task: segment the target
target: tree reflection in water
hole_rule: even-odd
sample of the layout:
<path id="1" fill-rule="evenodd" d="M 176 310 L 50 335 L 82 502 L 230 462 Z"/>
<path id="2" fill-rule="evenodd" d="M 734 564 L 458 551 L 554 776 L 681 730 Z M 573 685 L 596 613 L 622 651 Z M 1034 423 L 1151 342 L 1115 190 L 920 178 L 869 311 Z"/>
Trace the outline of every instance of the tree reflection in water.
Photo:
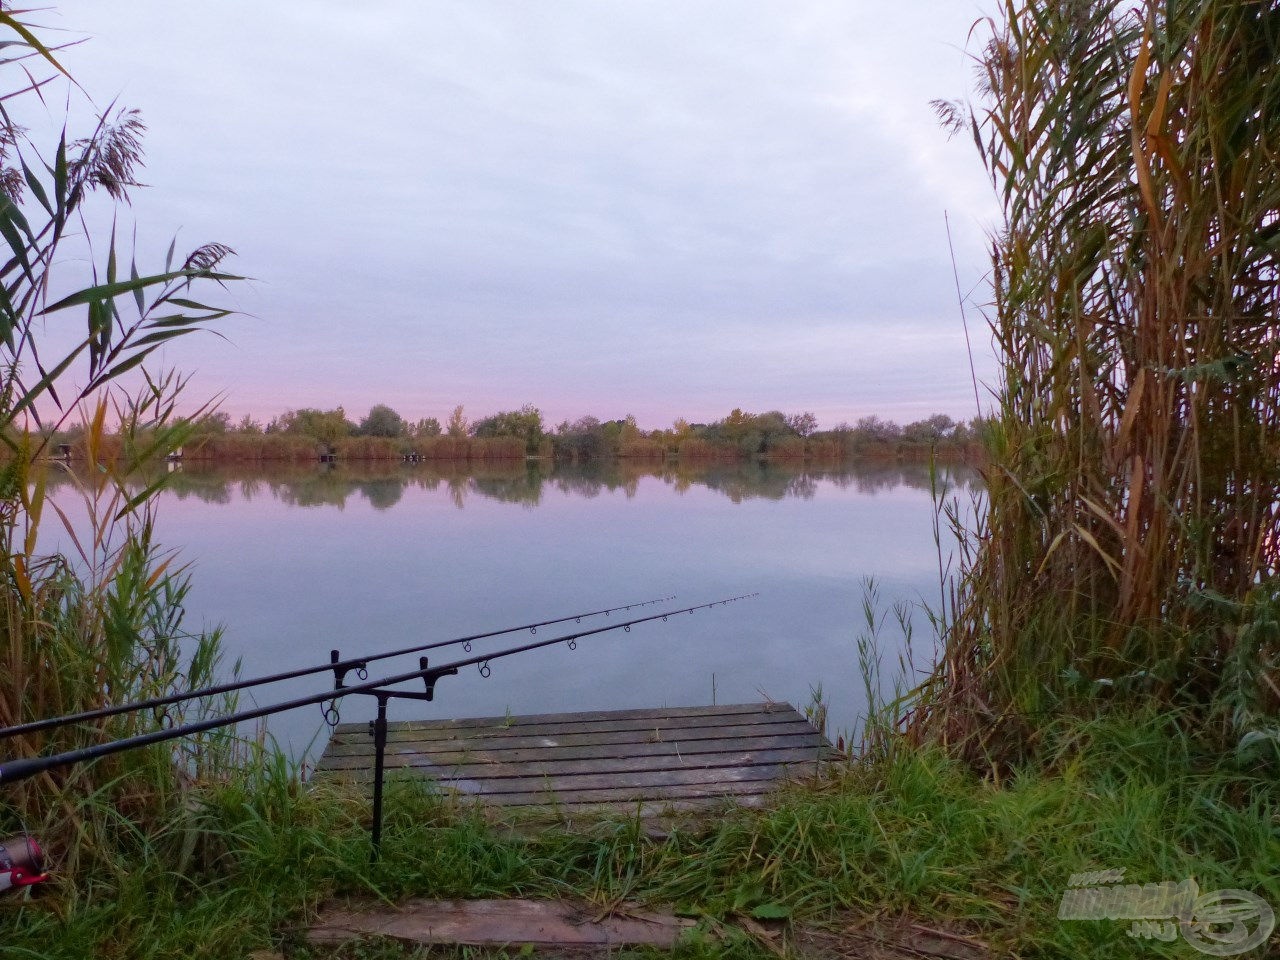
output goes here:
<path id="1" fill-rule="evenodd" d="M 821 480 L 870 495 L 902 486 L 928 491 L 934 483 L 951 494 L 976 493 L 982 488 L 978 471 L 962 465 L 939 465 L 934 479 L 924 464 L 867 462 L 818 467 L 765 461 L 741 463 L 656 463 L 621 460 L 583 464 L 555 463 L 541 460 L 401 463 L 380 461 L 316 464 L 186 464 L 169 474 L 167 490 L 180 501 L 190 498 L 213 504 L 231 503 L 234 494 L 247 501 L 267 496 L 296 507 L 345 506 L 352 496 L 362 497 L 377 511 L 392 509 L 411 487 L 434 492 L 444 483 L 455 506 L 463 509 L 472 497 L 536 508 L 548 491 L 591 499 L 605 492 L 634 497 L 641 482 L 654 480 L 681 494 L 698 487 L 721 494 L 736 504 L 750 500 L 813 499 Z"/>

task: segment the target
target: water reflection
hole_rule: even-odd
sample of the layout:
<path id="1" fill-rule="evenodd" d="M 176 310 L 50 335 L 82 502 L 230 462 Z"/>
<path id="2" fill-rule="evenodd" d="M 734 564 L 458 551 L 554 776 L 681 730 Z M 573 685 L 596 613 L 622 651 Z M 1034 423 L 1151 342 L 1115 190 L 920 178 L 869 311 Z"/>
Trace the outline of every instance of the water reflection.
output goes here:
<path id="1" fill-rule="evenodd" d="M 655 464 L 621 460 L 581 465 L 540 461 L 450 462 L 411 464 L 372 461 L 308 465 L 286 464 L 185 464 L 170 475 L 167 489 L 176 499 L 218 504 L 269 498 L 290 506 L 344 508 L 353 497 L 363 498 L 374 510 L 384 511 L 396 506 L 408 490 L 444 491 L 459 510 L 472 498 L 537 507 L 552 489 L 566 496 L 594 498 L 605 492 L 635 497 L 641 479 L 655 478 L 679 495 L 697 487 L 720 494 L 736 504 L 751 500 L 812 499 L 823 482 L 867 496 L 901 487 L 928 492 L 935 484 L 954 493 L 975 493 L 981 487 L 977 472 L 964 466 L 941 466 L 932 477 L 927 465 L 912 463 L 859 463 L 820 468 L 774 463 Z"/>
<path id="2" fill-rule="evenodd" d="M 484 680 L 473 670 L 449 679 L 433 703 L 397 704 L 395 718 L 475 716 L 784 700 L 803 707 L 820 686 L 835 730 L 854 730 L 865 702 L 855 640 L 864 629 L 862 579 L 876 576 L 884 603 L 941 603 L 938 570 L 950 562 L 934 539 L 935 479 L 965 502 L 981 488 L 975 472 L 951 467 L 932 477 L 925 465 L 890 463 L 820 467 L 774 464 L 653 465 L 624 461 L 584 466 L 541 463 L 353 463 L 261 466 L 185 464 L 159 498 L 156 537 L 194 570 L 187 623 L 224 627 L 225 664 L 241 662 L 244 675 L 271 673 L 325 660 L 333 648 L 349 653 L 391 649 L 622 603 L 675 595 L 677 606 L 754 593 L 752 601 L 598 638 L 571 651 L 559 645 L 511 661 Z M 297 755 L 325 743 L 318 710 L 301 710 L 273 719 L 268 728 Z M 317 692 L 313 677 L 255 693 L 263 703 Z M 916 663 L 927 664 L 933 655 L 926 617 L 918 616 L 913 648 Z M 880 637 L 882 659 L 891 671 L 908 643 L 890 630 Z M 368 719 L 369 703 L 346 701 L 344 720 Z M 65 486 L 55 495 L 66 514 L 76 516 L 74 491 Z"/>

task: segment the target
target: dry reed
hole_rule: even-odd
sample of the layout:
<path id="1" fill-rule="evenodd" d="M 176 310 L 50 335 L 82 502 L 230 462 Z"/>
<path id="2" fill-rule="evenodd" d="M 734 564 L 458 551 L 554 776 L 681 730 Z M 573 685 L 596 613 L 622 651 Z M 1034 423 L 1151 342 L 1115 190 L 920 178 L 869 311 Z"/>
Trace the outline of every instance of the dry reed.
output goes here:
<path id="1" fill-rule="evenodd" d="M 990 753 L 1016 752 L 1042 719 L 1074 702 L 1149 698 L 1216 716 L 1237 736 L 1276 713 L 1280 681 L 1275 624 L 1277 550 L 1280 546 L 1280 377 L 1276 257 L 1280 239 L 1280 11 L 1271 4 L 1211 0 L 1195 3 L 1004 0 L 979 61 L 979 102 L 938 104 L 945 123 L 973 136 L 1004 207 L 1004 227 L 992 241 L 994 309 L 990 324 L 1003 371 L 989 435 L 986 509 L 967 539 L 958 590 L 945 620 L 945 653 L 917 714 L 915 731 Z"/>

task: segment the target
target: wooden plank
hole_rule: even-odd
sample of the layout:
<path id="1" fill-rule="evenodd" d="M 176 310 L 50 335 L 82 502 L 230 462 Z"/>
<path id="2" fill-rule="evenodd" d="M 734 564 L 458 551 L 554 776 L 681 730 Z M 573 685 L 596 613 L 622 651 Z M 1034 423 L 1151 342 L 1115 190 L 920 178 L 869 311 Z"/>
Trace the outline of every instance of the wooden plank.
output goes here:
<path id="1" fill-rule="evenodd" d="M 698 763 L 703 756 L 715 754 L 750 753 L 771 750 L 805 750 L 810 755 L 832 753 L 831 746 L 816 737 L 769 737 L 756 742 L 747 739 L 693 741 L 688 744 L 624 744 L 620 746 L 579 746 L 561 749 L 548 748 L 529 750 L 460 750 L 449 753 L 421 753 L 415 750 L 387 750 L 387 764 L 395 758 L 423 767 L 449 768 L 473 764 L 494 767 L 498 765 L 548 762 L 552 760 L 585 760 L 606 765 L 630 759 L 665 758 L 687 763 Z M 372 750 L 366 753 L 329 755 L 322 757 L 319 769 L 351 769 L 372 764 Z"/>
<path id="2" fill-rule="evenodd" d="M 411 745 L 389 746 L 385 754 L 389 761 L 392 756 L 415 756 L 439 765 L 478 763 L 519 763 L 553 759 L 577 760 L 586 759 L 608 760 L 626 757 L 669 756 L 693 756 L 730 751 L 818 748 L 831 750 L 829 743 L 816 732 L 778 736 L 634 743 L 500 749 L 469 749 L 465 745 L 455 748 L 433 745 L 425 750 L 417 750 Z M 371 740 L 361 744 L 351 744 L 322 756 L 318 769 L 348 769 L 372 763 L 374 751 Z"/>
<path id="3" fill-rule="evenodd" d="M 616 732 L 676 729 L 717 729 L 738 725 L 771 725 L 798 722 L 805 722 L 803 717 L 794 713 L 734 714 L 704 718 L 661 717 L 644 719 L 580 721 L 543 725 L 523 725 L 465 728 L 407 722 L 390 724 L 389 729 L 415 739 L 428 739 L 440 736 L 470 738 L 509 735 L 541 735 L 555 737 L 575 733 L 599 731 Z"/>
<path id="4" fill-rule="evenodd" d="M 474 794 L 451 789 L 449 783 L 431 784 L 441 787 L 441 793 L 463 802 L 473 802 L 503 806 L 537 806 L 596 807 L 602 805 L 632 810 L 639 804 L 669 803 L 679 801 L 702 804 L 730 799 L 735 803 L 754 804 L 778 786 L 782 780 L 763 780 L 705 784 L 653 784 L 640 791 L 634 788 L 594 788 L 575 791 L 554 792 L 539 789 L 495 794 Z M 371 780 L 355 784 L 365 789 L 366 795 L 371 791 Z M 421 778 L 398 775 L 402 779 L 421 782 Z"/>
<path id="5" fill-rule="evenodd" d="M 473 795 L 488 795 L 513 792 L 536 791 L 540 793 L 611 788 L 629 788 L 642 789 L 659 786 L 690 784 L 718 784 L 777 779 L 788 775 L 795 776 L 813 775 L 819 766 L 813 759 L 798 762 L 750 764 L 711 768 L 694 768 L 641 771 L 611 771 L 539 776 L 505 776 L 501 777 L 449 778 L 438 781 L 443 786 Z M 355 782 L 370 781 L 374 772 L 366 768 L 348 773 L 346 778 Z M 415 768 L 401 768 L 395 772 L 402 776 Z"/>
<path id="6" fill-rule="evenodd" d="M 610 759 L 562 760 L 549 758 L 515 764 L 463 763 L 444 765 L 433 763 L 417 755 L 386 757 L 386 769 L 409 770 L 439 779 L 489 779 L 518 777 L 522 778 L 596 773 L 607 774 L 687 769 L 710 769 L 782 763 L 814 763 L 826 758 L 828 752 L 817 747 L 794 749 L 750 751 L 693 755 L 688 757 L 676 756 L 619 757 Z M 370 763 L 363 761 L 343 767 L 329 766 L 328 770 L 370 770 Z"/>
<path id="7" fill-rule="evenodd" d="M 648 744 L 652 742 L 713 739 L 717 737 L 745 737 L 774 736 L 812 731 L 814 727 L 807 720 L 800 718 L 769 723 L 738 723 L 731 726 L 703 727 L 637 727 L 630 730 L 613 730 L 587 727 L 574 731 L 541 731 L 532 726 L 519 731 L 477 731 L 461 735 L 439 731 L 408 731 L 388 730 L 387 745 L 421 745 L 421 749 L 456 749 L 463 744 L 473 744 L 488 749 L 500 749 L 505 744 L 532 746 L 584 746 L 592 744 Z M 335 741 L 335 748 L 349 744 L 369 744 L 373 738 L 366 732 L 364 736 Z"/>
<path id="8" fill-rule="evenodd" d="M 567 712 L 513 716 L 470 718 L 455 718 L 421 721 L 403 721 L 396 724 L 407 728 L 418 727 L 483 728 L 487 727 L 538 726 L 567 722 L 567 723 L 670 718 L 712 718 L 725 715 L 742 714 L 757 715 L 775 713 L 796 713 L 795 708 L 787 703 L 763 702 L 750 704 L 636 709 L 611 711 Z M 338 724 L 334 732 L 340 734 L 366 730 L 366 723 Z"/>
<path id="9" fill-rule="evenodd" d="M 306 937 L 311 944 L 336 945 L 361 937 L 387 937 L 409 944 L 491 946 L 531 945 L 540 947 L 577 949 L 594 946 L 612 948 L 623 946 L 649 946 L 672 949 L 684 932 L 695 926 L 695 921 L 630 905 L 601 912 L 600 905 L 584 901 L 536 901 L 508 900 L 437 901 L 412 900 L 393 908 L 328 908 Z"/>
<path id="10" fill-rule="evenodd" d="M 673 814 L 702 813 L 721 810 L 728 805 L 758 809 L 768 801 L 768 792 L 729 794 L 718 793 L 712 796 L 658 799 L 593 800 L 566 802 L 560 797 L 550 804 L 546 799 L 534 802 L 510 802 L 511 794 L 495 799 L 474 801 L 517 811 L 522 814 L 529 815 L 552 821 L 580 814 L 600 814 L 640 818 L 652 821 L 659 820 Z"/>
<path id="11" fill-rule="evenodd" d="M 562 733 L 554 737 L 531 734 L 498 734 L 489 732 L 473 737 L 449 736 L 420 738 L 388 733 L 388 747 L 411 748 L 419 752 L 429 752 L 430 748 L 456 750 L 467 744 L 488 750 L 522 748 L 665 742 L 674 742 L 804 734 L 813 733 L 813 728 L 807 721 L 798 720 L 779 723 L 742 725 L 714 728 L 675 728 L 656 730 L 652 728 L 628 731 Z M 350 744 L 366 745 L 372 742 L 367 732 L 357 740 L 331 742 L 330 750 L 337 756 Z"/>
<path id="12" fill-rule="evenodd" d="M 799 713 L 792 709 L 787 711 L 740 713 L 703 717 L 657 716 L 644 718 L 565 720 L 552 724 L 521 724 L 514 718 L 492 718 L 477 726 L 461 726 L 452 721 L 400 721 L 389 723 L 389 735 L 417 739 L 479 738 L 506 735 L 542 735 L 555 737 L 564 734 L 600 731 L 620 732 L 629 731 L 649 731 L 682 728 L 718 728 L 727 726 L 807 722 Z M 340 740 L 353 736 L 366 736 L 368 731 L 366 724 L 348 726 L 332 735 Z"/>
<path id="13" fill-rule="evenodd" d="M 637 804 L 667 801 L 723 801 L 728 798 L 748 797 L 760 800 L 778 784 L 768 781 L 753 781 L 716 784 L 698 784 L 653 786 L 641 793 L 633 789 L 610 788 L 552 793 L 537 791 L 491 795 L 466 795 L 466 799 L 506 806 L 562 806 L 585 807 L 603 804 Z"/>

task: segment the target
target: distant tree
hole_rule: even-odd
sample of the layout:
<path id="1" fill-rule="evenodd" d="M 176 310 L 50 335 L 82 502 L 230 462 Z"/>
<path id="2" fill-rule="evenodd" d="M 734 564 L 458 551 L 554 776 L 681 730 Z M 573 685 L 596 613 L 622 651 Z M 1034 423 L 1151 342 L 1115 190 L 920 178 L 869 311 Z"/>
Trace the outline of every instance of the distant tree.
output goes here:
<path id="1" fill-rule="evenodd" d="M 855 440 L 879 443 L 892 443 L 900 439 L 902 435 L 902 427 L 893 421 L 883 420 L 877 416 L 872 415 L 859 418 L 854 428 Z"/>
<path id="2" fill-rule="evenodd" d="M 226 434 L 231 428 L 231 419 L 228 413 L 217 411 L 205 415 L 196 420 L 193 426 L 196 433 L 204 435 L 219 435 Z"/>
<path id="3" fill-rule="evenodd" d="M 434 417 L 427 417 L 419 420 L 412 429 L 412 435 L 416 438 L 422 439 L 440 436 L 442 432 L 442 428 L 440 422 Z"/>
<path id="4" fill-rule="evenodd" d="M 689 429 L 711 443 L 735 447 L 743 455 L 754 456 L 766 453 L 775 446 L 799 436 L 793 425 L 794 418 L 775 410 L 756 415 L 736 407 L 727 417 L 704 428 L 697 424 Z"/>
<path id="5" fill-rule="evenodd" d="M 525 442 L 527 452 L 532 453 L 537 451 L 545 435 L 541 412 L 531 404 L 525 404 L 520 410 L 496 413 L 473 424 L 470 433 L 478 438 L 517 437 Z"/>
<path id="6" fill-rule="evenodd" d="M 734 408 L 728 417 L 714 425 L 723 435 L 724 439 L 732 443 L 739 443 L 750 429 L 749 423 L 751 416 L 739 408 Z"/>
<path id="7" fill-rule="evenodd" d="M 619 440 L 623 443 L 633 442 L 641 437 L 641 432 L 638 426 L 638 422 L 633 414 L 627 414 L 622 423 Z"/>
<path id="8" fill-rule="evenodd" d="M 460 404 L 454 408 L 446 427 L 446 432 L 448 436 L 455 438 L 461 438 L 467 436 L 469 427 L 468 421 L 464 414 L 464 407 Z"/>
<path id="9" fill-rule="evenodd" d="M 625 424 L 624 420 L 616 419 L 600 423 L 600 433 L 603 439 L 606 450 L 616 455 L 620 447 L 622 432 Z"/>
<path id="10" fill-rule="evenodd" d="M 264 428 L 261 422 L 254 419 L 246 413 L 235 427 L 236 432 L 244 434 L 254 434 L 256 435 L 264 433 Z"/>
<path id="11" fill-rule="evenodd" d="M 598 419 L 592 416 L 585 416 L 571 424 L 567 420 L 558 425 L 554 442 L 557 456 L 562 456 L 577 460 L 590 460 L 606 455 L 610 450 L 602 425 Z"/>
<path id="12" fill-rule="evenodd" d="M 804 412 L 802 413 L 793 415 L 786 418 L 787 425 L 796 433 L 803 437 L 807 437 L 813 433 L 817 427 L 817 418 L 812 412 Z"/>
<path id="13" fill-rule="evenodd" d="M 277 429 L 281 432 L 309 437 L 322 443 L 330 443 L 348 436 L 355 432 L 355 426 L 346 418 L 344 409 L 340 406 L 327 412 L 312 408 L 305 408 L 294 411 L 287 411 L 277 419 Z"/>
<path id="14" fill-rule="evenodd" d="M 933 445 L 949 438 L 956 425 L 950 416 L 943 414 L 936 414 L 926 419 L 908 424 L 902 428 L 902 438 L 905 442 L 923 445 Z"/>
<path id="15" fill-rule="evenodd" d="M 397 412 L 385 404 L 376 404 L 370 410 L 368 415 L 360 422 L 357 433 L 363 436 L 387 438 L 397 438 L 406 436 L 408 431 L 407 424 Z"/>

